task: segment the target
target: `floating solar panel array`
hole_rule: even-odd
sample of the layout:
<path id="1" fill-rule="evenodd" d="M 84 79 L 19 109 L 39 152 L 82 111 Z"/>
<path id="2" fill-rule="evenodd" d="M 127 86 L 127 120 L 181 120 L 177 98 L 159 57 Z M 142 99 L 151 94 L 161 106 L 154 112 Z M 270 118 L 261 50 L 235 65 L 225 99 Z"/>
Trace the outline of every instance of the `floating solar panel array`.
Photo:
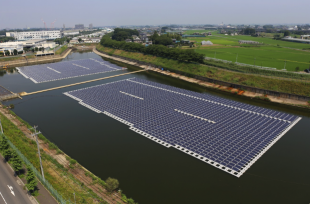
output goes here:
<path id="1" fill-rule="evenodd" d="M 77 60 L 73 61 L 67 61 L 55 63 L 38 65 L 17 68 L 20 74 L 22 74 L 25 78 L 29 78 L 31 80 L 35 83 L 40 83 L 59 80 L 77 77 L 96 74 L 121 70 L 124 69 L 120 67 L 107 61 L 102 60 L 101 58 L 95 59 L 90 58 L 90 59 Z"/>
<path id="2" fill-rule="evenodd" d="M 123 80 L 67 92 L 64 94 L 78 101 L 82 105 L 98 113 L 103 113 L 117 120 L 130 126 L 130 129 L 166 147 L 173 147 L 186 153 L 202 161 L 212 165 L 233 175 L 239 177 L 254 163 L 278 140 L 298 122 L 302 118 L 292 115 L 225 99 L 207 94 L 203 94 L 161 84 L 135 78 Z"/>

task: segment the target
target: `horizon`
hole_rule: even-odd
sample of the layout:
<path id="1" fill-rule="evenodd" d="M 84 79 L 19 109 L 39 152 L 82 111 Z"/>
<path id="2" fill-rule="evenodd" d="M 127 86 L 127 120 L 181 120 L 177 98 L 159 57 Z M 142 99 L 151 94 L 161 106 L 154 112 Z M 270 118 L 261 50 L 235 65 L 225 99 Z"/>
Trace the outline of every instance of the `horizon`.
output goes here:
<path id="1" fill-rule="evenodd" d="M 62 28 L 64 23 L 67 29 L 72 27 L 76 24 L 84 24 L 86 28 L 91 22 L 94 27 L 125 26 L 164 25 L 200 25 L 209 24 L 218 25 L 223 23 L 226 25 L 263 25 L 267 24 L 280 25 L 296 25 L 309 24 L 307 13 L 310 5 L 309 1 L 303 0 L 297 4 L 293 4 L 286 2 L 276 0 L 272 2 L 265 0 L 259 2 L 239 0 L 233 2 L 226 0 L 219 2 L 208 2 L 200 0 L 191 1 L 190 3 L 184 0 L 176 1 L 166 1 L 160 0 L 151 5 L 141 0 L 126 1 L 122 0 L 118 0 L 111 2 L 99 2 L 95 0 L 91 0 L 87 2 L 88 8 L 84 4 L 85 2 L 80 0 L 72 1 L 65 1 L 55 0 L 53 4 L 48 5 L 48 9 L 52 12 L 46 12 L 46 4 L 42 5 L 42 1 L 34 0 L 31 3 L 19 0 L 15 2 L 7 1 L 3 3 L 5 9 L 1 12 L 0 17 L 5 20 L 0 22 L 0 31 L 6 28 L 15 29 L 21 29 L 26 27 L 35 28 L 45 28 L 41 19 L 45 20 L 47 28 L 51 28 L 51 23 L 55 21 L 54 28 Z M 14 12 L 14 18 L 7 17 L 12 15 L 12 9 Z M 34 12 L 25 13 L 25 11 L 34 11 Z"/>

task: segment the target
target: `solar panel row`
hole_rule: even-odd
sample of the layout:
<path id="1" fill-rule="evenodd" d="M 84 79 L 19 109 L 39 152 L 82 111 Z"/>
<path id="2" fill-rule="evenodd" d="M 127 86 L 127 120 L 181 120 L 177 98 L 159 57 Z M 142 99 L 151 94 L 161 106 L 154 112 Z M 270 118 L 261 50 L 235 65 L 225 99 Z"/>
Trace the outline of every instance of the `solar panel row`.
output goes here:
<path id="1" fill-rule="evenodd" d="M 103 113 L 121 122 L 130 126 L 130 129 L 166 147 L 174 147 L 194 157 L 199 159 L 238 177 L 239 177 L 280 138 L 302 118 L 296 116 L 225 99 L 207 94 L 203 94 L 144 80 L 133 78 L 131 79 L 123 80 L 67 92 L 65 94 L 98 113 Z"/>
<path id="2" fill-rule="evenodd" d="M 122 70 L 122 68 L 116 65 L 104 60 L 100 59 L 94 59 L 90 58 L 90 59 L 77 60 L 73 61 L 67 61 L 49 64 L 37 65 L 17 68 L 20 74 L 22 74 L 25 78 L 29 78 L 31 80 L 35 83 L 40 83 L 65 79 L 83 76 L 96 74 Z"/>

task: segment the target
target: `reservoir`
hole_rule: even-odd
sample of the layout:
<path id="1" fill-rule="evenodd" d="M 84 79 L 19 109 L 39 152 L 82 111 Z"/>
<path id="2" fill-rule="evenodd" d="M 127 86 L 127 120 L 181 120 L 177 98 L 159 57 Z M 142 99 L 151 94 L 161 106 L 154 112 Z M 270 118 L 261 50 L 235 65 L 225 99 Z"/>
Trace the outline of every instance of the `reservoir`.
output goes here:
<path id="1" fill-rule="evenodd" d="M 120 189 L 129 197 L 141 204 L 202 203 L 236 203 L 240 204 L 257 203 L 309 203 L 310 170 L 310 133 L 309 129 L 310 119 L 310 111 L 292 108 L 244 98 L 226 93 L 213 91 L 197 85 L 149 71 L 145 71 L 65 88 L 32 95 L 24 96 L 22 100 L 18 99 L 4 102 L 5 105 L 15 104 L 14 112 L 31 125 L 38 125 L 40 130 L 48 139 L 90 171 L 104 180 L 110 177 L 117 178 L 120 183 Z M 127 125 L 105 115 L 90 110 L 63 94 L 65 92 L 134 77 L 201 93 L 206 93 L 231 100 L 292 114 L 303 118 L 277 142 L 252 166 L 239 178 L 233 176 L 196 159 L 173 148 L 167 148 L 152 141 L 130 130 Z M 139 70 L 138 68 L 125 64 L 109 61 L 127 69 L 111 72 L 37 84 L 25 78 L 14 69 L 0 72 L 0 84 L 13 92 L 31 92 L 65 85 Z M 92 52 L 74 52 L 62 61 L 92 58 L 101 58 Z"/>

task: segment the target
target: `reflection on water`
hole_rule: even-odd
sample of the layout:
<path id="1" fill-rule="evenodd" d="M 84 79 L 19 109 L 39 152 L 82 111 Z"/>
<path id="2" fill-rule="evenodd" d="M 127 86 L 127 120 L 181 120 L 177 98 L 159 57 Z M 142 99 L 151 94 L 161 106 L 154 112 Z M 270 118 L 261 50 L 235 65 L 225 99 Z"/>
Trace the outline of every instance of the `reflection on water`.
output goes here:
<path id="1" fill-rule="evenodd" d="M 22 99 L 6 102 L 6 104 L 15 104 L 15 113 L 32 125 L 39 125 L 39 129 L 49 139 L 84 166 L 103 179 L 110 176 L 119 179 L 121 188 L 128 196 L 133 198 L 140 203 L 229 203 L 273 203 L 304 203 L 309 202 L 309 195 L 307 185 L 310 185 L 309 163 L 310 147 L 309 127 L 310 121 L 310 113 L 301 109 L 295 109 L 240 97 L 226 93 L 211 91 L 193 84 L 149 71 L 75 86 L 34 95 L 27 96 Z M 64 92 L 132 77 L 136 77 L 194 91 L 218 96 L 254 105 L 298 115 L 304 118 L 285 135 L 242 176 L 237 178 L 189 156 L 173 148 L 166 148 L 132 131 L 125 125 L 102 114 L 98 114 L 80 105 L 74 100 L 62 94 Z M 126 72 L 138 69 L 121 63 L 116 64 L 129 69 L 117 72 L 107 73 L 39 84 L 35 84 L 14 71 L 9 74 L 0 74 L 0 84 L 15 92 L 25 91 L 29 92 L 117 74 L 121 72 Z M 91 52 L 86 53 L 72 53 L 65 60 L 71 60 L 100 57 Z"/>

